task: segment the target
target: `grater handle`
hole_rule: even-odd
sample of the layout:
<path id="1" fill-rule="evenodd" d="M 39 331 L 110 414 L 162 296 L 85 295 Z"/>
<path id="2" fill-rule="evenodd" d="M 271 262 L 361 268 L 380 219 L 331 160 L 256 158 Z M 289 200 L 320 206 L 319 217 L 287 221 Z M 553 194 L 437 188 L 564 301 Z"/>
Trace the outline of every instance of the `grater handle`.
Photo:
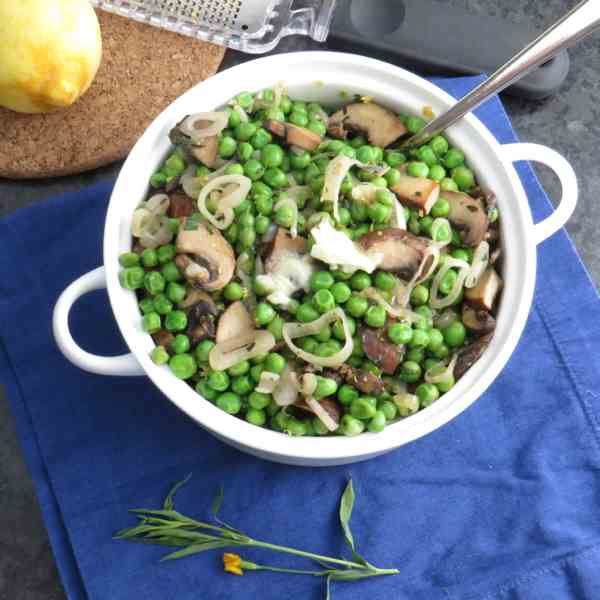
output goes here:
<path id="1" fill-rule="evenodd" d="M 337 0 L 328 40 L 329 47 L 378 56 L 388 60 L 392 59 L 409 68 L 432 74 L 444 74 L 493 72 L 535 38 L 539 32 L 528 24 L 512 23 L 493 17 L 478 15 L 451 5 L 433 0 L 380 0 L 373 2 L 366 0 Z M 535 99 L 543 98 L 556 92 L 566 77 L 569 67 L 569 60 L 566 50 L 509 87 L 507 93 Z"/>

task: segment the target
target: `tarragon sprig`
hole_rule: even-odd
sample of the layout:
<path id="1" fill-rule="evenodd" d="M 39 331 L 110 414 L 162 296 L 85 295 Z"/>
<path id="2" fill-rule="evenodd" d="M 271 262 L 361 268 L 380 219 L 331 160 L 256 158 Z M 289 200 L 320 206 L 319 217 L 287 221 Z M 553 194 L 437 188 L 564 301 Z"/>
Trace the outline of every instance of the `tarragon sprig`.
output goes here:
<path id="1" fill-rule="evenodd" d="M 384 569 L 376 567 L 364 559 L 357 551 L 349 524 L 355 501 L 355 492 L 350 479 L 340 499 L 339 518 L 345 540 L 352 553 L 352 560 L 328 556 L 254 539 L 222 520 L 218 516 L 223 500 L 222 487 L 213 503 L 212 511 L 215 522 L 209 523 L 193 519 L 178 512 L 174 507 L 174 495 L 189 480 L 189 476 L 172 487 L 165 499 L 162 509 L 130 509 L 141 521 L 135 526 L 121 530 L 114 536 L 118 539 L 179 548 L 165 556 L 161 560 L 171 560 L 211 550 L 225 548 L 250 547 L 261 548 L 293 555 L 311 560 L 321 566 L 318 570 L 296 569 L 259 564 L 244 560 L 237 554 L 224 552 L 223 561 L 225 571 L 239 575 L 245 571 L 269 571 L 320 577 L 326 579 L 326 600 L 331 598 L 331 581 L 349 581 L 399 573 L 398 569 Z"/>

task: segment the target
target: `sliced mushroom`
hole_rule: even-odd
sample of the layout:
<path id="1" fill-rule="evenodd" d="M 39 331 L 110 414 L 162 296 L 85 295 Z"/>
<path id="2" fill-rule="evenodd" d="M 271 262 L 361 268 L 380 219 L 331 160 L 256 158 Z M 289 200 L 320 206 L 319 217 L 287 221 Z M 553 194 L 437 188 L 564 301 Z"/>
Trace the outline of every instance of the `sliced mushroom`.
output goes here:
<path id="1" fill-rule="evenodd" d="M 349 384 L 355 387 L 365 394 L 379 396 L 384 390 L 384 383 L 379 377 L 369 371 L 364 370 L 351 367 L 350 365 L 343 364 L 339 367 L 339 371 L 344 380 Z"/>
<path id="2" fill-rule="evenodd" d="M 484 311 L 491 311 L 494 305 L 495 300 L 503 284 L 502 280 L 493 267 L 489 267 L 482 275 L 477 284 L 472 288 L 466 288 L 464 298 L 467 303 L 476 309 Z"/>
<path id="3" fill-rule="evenodd" d="M 188 328 L 187 332 L 192 341 L 196 343 L 204 339 L 211 339 L 215 337 L 215 329 L 214 318 L 217 314 L 218 310 L 211 296 L 206 292 L 188 285 L 186 297 L 177 306 L 186 311 L 188 318 Z"/>
<path id="4" fill-rule="evenodd" d="M 292 237 L 290 233 L 285 229 L 280 227 L 271 241 L 265 244 L 262 255 L 266 272 L 272 272 L 283 258 L 289 254 L 305 254 L 307 249 L 307 244 L 306 239 L 300 236 Z"/>
<path id="5" fill-rule="evenodd" d="M 188 135 L 181 130 L 181 126 L 188 117 L 186 116 L 170 131 L 169 136 L 171 143 L 182 148 L 187 155 L 202 163 L 209 168 L 214 168 L 218 153 L 218 136 L 216 135 L 204 138 L 202 145 L 196 145 Z M 209 124 L 205 121 L 198 121 L 198 126 L 205 126 Z"/>
<path id="6" fill-rule="evenodd" d="M 278 137 L 283 138 L 288 144 L 310 151 L 315 150 L 322 140 L 321 136 L 309 129 L 292 124 L 274 120 L 266 120 L 263 127 Z"/>
<path id="7" fill-rule="evenodd" d="M 489 226 L 489 221 L 486 213 L 480 200 L 473 198 L 467 194 L 460 192 L 452 192 L 444 191 L 442 195 L 449 203 L 450 207 L 448 218 L 453 227 L 459 232 L 462 243 L 466 246 L 471 247 L 475 247 L 484 239 Z"/>
<path id="8" fill-rule="evenodd" d="M 417 271 L 423 259 L 424 254 L 427 248 L 427 243 L 422 239 L 402 229 L 394 228 L 390 228 L 382 230 L 376 230 L 361 237 L 358 241 L 362 248 L 374 254 L 379 253 L 383 254 L 383 259 L 378 268 L 383 270 L 397 273 L 403 279 L 410 280 Z"/>
<path id="9" fill-rule="evenodd" d="M 182 191 L 178 190 L 169 194 L 170 204 L 168 214 L 170 218 L 178 218 L 190 216 L 195 210 L 194 201 Z"/>
<path id="10" fill-rule="evenodd" d="M 217 343 L 221 343 L 241 336 L 249 332 L 254 331 L 255 327 L 252 319 L 242 301 L 236 301 L 228 307 L 219 319 L 216 337 Z"/>
<path id="11" fill-rule="evenodd" d="M 469 344 L 459 351 L 454 370 L 454 374 L 455 380 L 458 380 L 482 355 L 492 340 L 493 334 L 489 333 Z"/>
<path id="12" fill-rule="evenodd" d="M 356 103 L 348 105 L 333 114 L 328 120 L 328 132 L 331 136 L 345 140 L 349 132 L 357 132 L 365 134 L 370 144 L 382 147 L 388 146 L 407 132 L 406 127 L 393 112 L 373 102 L 367 103 Z"/>
<path id="13" fill-rule="evenodd" d="M 478 310 L 465 303 L 462 310 L 462 321 L 468 329 L 478 334 L 483 334 L 488 333 L 494 330 L 496 325 L 496 321 L 492 315 L 488 312 L 483 310 Z"/>
<path id="14" fill-rule="evenodd" d="M 178 307 L 182 309 L 189 309 L 198 305 L 201 314 L 208 314 L 216 316 L 218 311 L 215 303 L 211 296 L 206 292 L 188 284 L 186 291 L 186 295 L 182 301 L 178 303 Z"/>
<path id="15" fill-rule="evenodd" d="M 176 242 L 176 250 L 178 254 L 175 259 L 176 264 L 183 272 L 188 281 L 210 291 L 221 289 L 231 280 L 235 267 L 235 254 L 230 245 L 217 229 L 201 222 L 194 224 L 185 217 L 181 225 Z"/>
<path id="16" fill-rule="evenodd" d="M 404 353 L 404 347 L 391 343 L 387 337 L 385 328 L 376 329 L 368 328 L 364 328 L 361 332 L 361 337 L 364 351 L 368 358 L 381 368 L 384 373 L 389 374 L 393 374 L 401 361 Z"/>
<path id="17" fill-rule="evenodd" d="M 427 215 L 438 198 L 440 191 L 440 187 L 438 183 L 432 180 L 424 178 L 401 175 L 397 183 L 390 188 L 397 196 L 400 202 L 418 210 L 422 210 Z"/>
<path id="18" fill-rule="evenodd" d="M 157 346 L 162 346 L 166 349 L 169 349 L 171 344 L 174 339 L 174 335 L 166 330 L 160 330 L 151 335 L 154 342 Z"/>

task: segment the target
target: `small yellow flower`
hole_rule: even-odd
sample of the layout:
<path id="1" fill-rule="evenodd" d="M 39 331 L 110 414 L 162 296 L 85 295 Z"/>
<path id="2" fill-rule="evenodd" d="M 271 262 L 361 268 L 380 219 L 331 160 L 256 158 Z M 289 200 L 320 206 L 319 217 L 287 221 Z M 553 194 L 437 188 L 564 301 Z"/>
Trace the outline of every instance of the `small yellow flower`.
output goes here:
<path id="1" fill-rule="evenodd" d="M 370 103 L 373 101 L 373 97 L 372 96 L 364 95 L 365 96 L 361 96 L 360 101 L 363 103 Z"/>
<path id="2" fill-rule="evenodd" d="M 239 555 L 231 553 L 224 553 L 223 556 L 224 571 L 241 576 L 243 574 L 241 557 Z"/>

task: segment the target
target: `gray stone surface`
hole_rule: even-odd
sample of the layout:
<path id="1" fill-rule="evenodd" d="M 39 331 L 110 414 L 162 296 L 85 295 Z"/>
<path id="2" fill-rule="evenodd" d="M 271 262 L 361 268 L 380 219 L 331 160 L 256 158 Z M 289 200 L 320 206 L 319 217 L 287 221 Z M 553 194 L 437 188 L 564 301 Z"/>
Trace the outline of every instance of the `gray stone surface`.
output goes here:
<path id="1" fill-rule="evenodd" d="M 510 98 L 503 99 L 521 140 L 549 145 L 558 150 L 570 161 L 578 174 L 581 190 L 579 208 L 567 227 L 596 285 L 600 284 L 600 255 L 597 251 L 597 225 L 600 221 L 600 172 L 597 168 L 597 146 L 600 139 L 600 110 L 597 100 L 600 96 L 600 43 L 598 34 L 571 50 L 571 70 L 567 81 L 558 95 L 546 100 L 533 102 Z M 56 569 L 38 506 L 33 485 L 24 463 L 7 403 L 0 389 L 0 600 L 61 600 L 65 598 Z M 98 181 L 115 177 L 121 165 L 117 164 L 81 176 L 50 180 L 13 182 L 0 179 L 0 216 L 46 197 L 86 186 Z M 574 0 L 556 0 L 515 2 L 510 0 L 443 0 L 479 13 L 496 15 L 513 21 L 530 20 L 540 27 L 550 23 L 574 4 Z M 304 39 L 288 39 L 281 44 L 277 52 L 318 47 Z M 552 175 L 540 169 L 541 179 L 552 198 L 557 198 L 557 183 Z M 229 52 L 225 58 L 224 68 L 246 58 Z"/>

